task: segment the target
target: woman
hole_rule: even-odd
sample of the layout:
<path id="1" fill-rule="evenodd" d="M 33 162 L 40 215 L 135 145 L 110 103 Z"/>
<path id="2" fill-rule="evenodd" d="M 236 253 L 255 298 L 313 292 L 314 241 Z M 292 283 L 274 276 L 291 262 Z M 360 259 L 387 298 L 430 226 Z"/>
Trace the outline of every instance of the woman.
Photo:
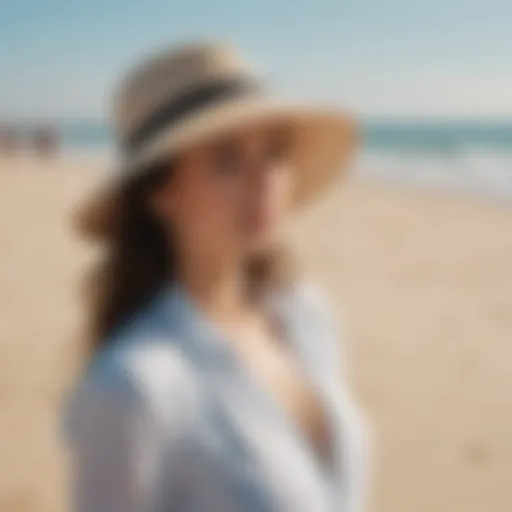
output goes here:
<path id="1" fill-rule="evenodd" d="M 66 426 L 74 458 L 77 508 L 80 512 L 230 512 L 293 512 L 354 511 L 359 509 L 363 465 L 361 431 L 339 375 L 336 331 L 318 296 L 286 269 L 278 236 L 286 212 L 308 202 L 329 184 L 350 157 L 355 139 L 351 120 L 336 112 L 286 106 L 270 99 L 262 84 L 234 52 L 217 44 L 188 45 L 147 61 L 128 76 L 118 95 L 116 121 L 124 172 L 80 213 L 80 230 L 103 244 L 106 260 L 93 282 L 94 329 L 92 360 L 66 411 Z"/>

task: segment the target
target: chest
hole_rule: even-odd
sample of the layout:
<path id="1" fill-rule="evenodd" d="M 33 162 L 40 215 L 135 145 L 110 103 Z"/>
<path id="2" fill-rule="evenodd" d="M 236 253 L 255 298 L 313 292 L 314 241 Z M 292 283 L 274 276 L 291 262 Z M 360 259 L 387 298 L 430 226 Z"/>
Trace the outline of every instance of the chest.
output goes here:
<path id="1" fill-rule="evenodd" d="M 359 448 L 356 421 L 345 399 L 346 395 L 330 361 L 325 357 L 322 348 L 336 340 L 326 339 L 327 332 L 305 315 L 292 322 L 287 322 L 286 340 L 291 340 L 293 353 L 287 352 L 277 345 L 274 351 L 264 342 L 265 349 L 258 343 L 245 340 L 238 347 L 238 357 L 232 357 L 232 350 L 226 350 L 227 338 L 199 317 L 181 309 L 175 309 L 174 338 L 180 341 L 180 347 L 187 360 L 194 386 L 194 401 L 197 407 L 196 421 L 190 430 L 190 438 L 201 464 L 195 464 L 196 471 L 205 475 L 197 481 L 208 482 L 208 487 L 223 495 L 236 496 L 246 511 L 317 511 L 332 510 L 328 504 L 345 502 L 355 486 L 354 474 L 358 473 Z M 313 350 L 317 343 L 319 351 Z M 329 458 L 322 457 L 326 451 Z"/>
<path id="2" fill-rule="evenodd" d="M 206 377 L 201 393 L 203 404 L 200 425 L 196 425 L 197 430 L 194 436 L 200 440 L 202 462 L 198 470 L 206 475 L 198 481 L 208 481 L 210 486 L 220 490 L 221 494 L 229 495 L 245 511 L 283 511 L 304 512 L 314 510 L 321 512 L 331 510 L 329 506 L 332 496 L 327 477 L 327 469 L 316 453 L 310 439 L 291 413 L 284 408 L 285 401 L 290 398 L 278 398 L 274 395 L 270 396 L 265 386 L 271 387 L 272 383 L 265 384 L 247 372 L 212 370 Z M 302 391 L 293 391 L 293 395 Z"/>
<path id="3" fill-rule="evenodd" d="M 241 345 L 237 350 L 242 366 L 250 373 L 249 377 L 254 380 L 253 385 L 261 388 L 262 393 L 268 395 L 268 399 L 274 402 L 277 407 L 282 409 L 283 415 L 298 429 L 317 456 L 323 460 L 328 459 L 329 438 L 331 434 L 324 401 L 318 389 L 314 386 L 311 376 L 305 372 L 304 368 L 289 350 L 284 342 L 269 336 L 262 335 Z"/>

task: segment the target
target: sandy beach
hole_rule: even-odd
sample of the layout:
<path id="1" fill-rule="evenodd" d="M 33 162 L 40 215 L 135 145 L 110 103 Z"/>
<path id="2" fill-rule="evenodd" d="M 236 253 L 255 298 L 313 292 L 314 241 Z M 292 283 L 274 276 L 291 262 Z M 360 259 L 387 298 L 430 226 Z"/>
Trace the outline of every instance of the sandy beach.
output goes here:
<path id="1" fill-rule="evenodd" d="M 509 512 L 512 508 L 512 372 L 512 207 L 440 193 L 412 190 L 353 179 L 333 190 L 323 201 L 294 219 L 290 235 L 305 266 L 323 285 L 343 323 L 350 384 L 371 423 L 373 434 L 373 467 L 369 511 L 378 512 Z M 67 510 L 65 493 L 68 470 L 58 431 L 58 413 L 61 400 L 80 363 L 80 343 L 77 334 L 83 318 L 76 286 L 94 252 L 70 234 L 69 223 L 74 204 L 99 180 L 100 172 L 90 162 L 0 160 L 0 508 L 3 512 L 63 512 Z"/>

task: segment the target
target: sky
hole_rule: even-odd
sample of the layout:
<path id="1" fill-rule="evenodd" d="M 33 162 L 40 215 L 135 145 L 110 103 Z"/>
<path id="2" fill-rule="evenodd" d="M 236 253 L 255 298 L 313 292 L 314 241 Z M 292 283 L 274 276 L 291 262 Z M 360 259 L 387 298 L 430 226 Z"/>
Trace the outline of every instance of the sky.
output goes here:
<path id="1" fill-rule="evenodd" d="M 107 115 L 111 86 L 135 60 L 167 44 L 198 39 L 227 41 L 239 47 L 280 93 L 294 98 L 337 103 L 367 117 L 512 117 L 512 0 L 182 0 L 0 0 L 0 118 L 101 118 Z"/>

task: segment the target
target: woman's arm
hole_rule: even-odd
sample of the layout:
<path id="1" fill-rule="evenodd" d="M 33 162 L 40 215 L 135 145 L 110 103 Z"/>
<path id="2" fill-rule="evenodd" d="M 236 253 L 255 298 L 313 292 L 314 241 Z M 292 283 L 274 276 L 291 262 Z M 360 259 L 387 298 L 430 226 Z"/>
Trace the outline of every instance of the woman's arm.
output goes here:
<path id="1" fill-rule="evenodd" d="M 118 372 L 116 374 L 87 376 L 81 384 L 66 412 L 66 432 L 71 450 L 73 471 L 73 510 L 80 512 L 143 512 L 150 509 L 150 498 L 149 491 L 153 484 L 152 466 L 158 463 L 151 449 L 153 432 L 149 421 L 134 386 L 128 377 Z"/>
<path id="2" fill-rule="evenodd" d="M 110 368 L 102 374 L 86 378 L 75 395 L 67 411 L 67 431 L 72 457 L 74 486 L 72 511 L 81 512 L 155 512 L 170 501 L 174 483 L 180 479 L 173 476 L 173 454 L 169 454 L 169 449 L 176 451 L 180 447 L 164 439 L 162 427 L 138 388 L 126 371 Z M 174 467 L 175 474 L 180 467 Z"/>

